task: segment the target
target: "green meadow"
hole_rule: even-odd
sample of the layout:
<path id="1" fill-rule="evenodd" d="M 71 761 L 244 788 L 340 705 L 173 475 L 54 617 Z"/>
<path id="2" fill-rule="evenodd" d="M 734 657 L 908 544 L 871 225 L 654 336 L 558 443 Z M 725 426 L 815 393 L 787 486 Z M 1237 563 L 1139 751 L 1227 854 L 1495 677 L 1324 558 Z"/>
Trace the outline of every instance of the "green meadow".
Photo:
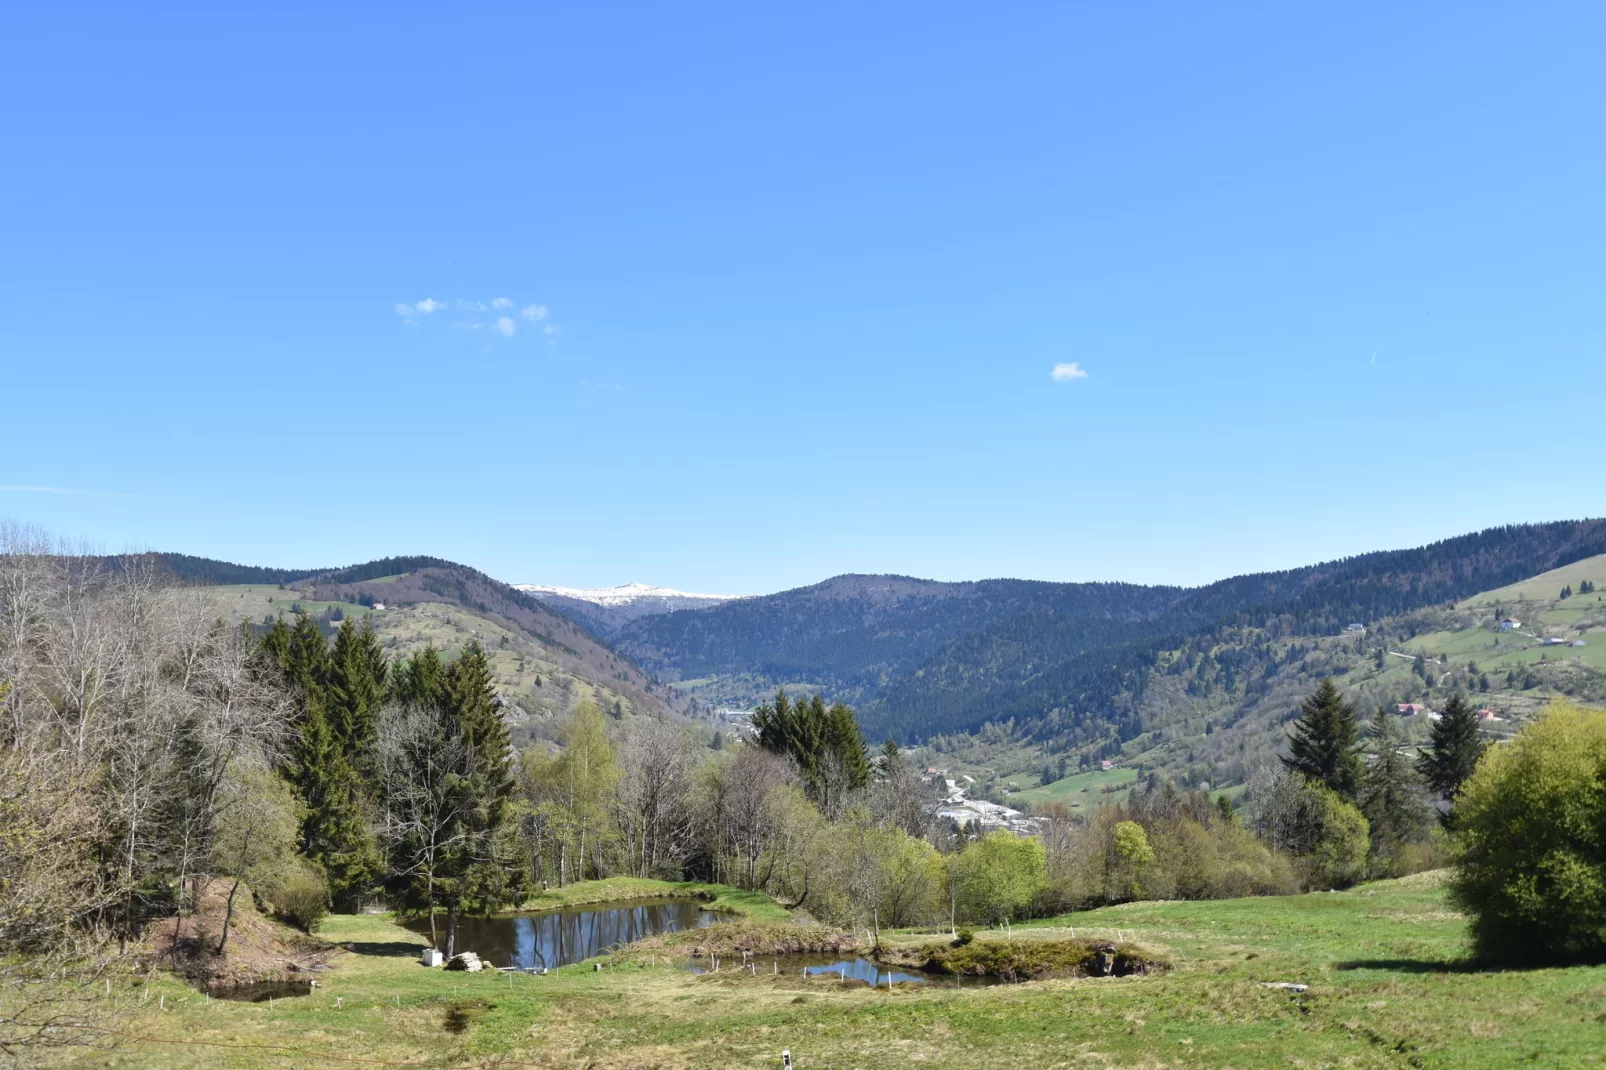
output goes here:
<path id="1" fill-rule="evenodd" d="M 891 992 L 791 974 L 725 972 L 699 976 L 673 966 L 581 965 L 545 977 L 450 973 L 417 965 L 418 937 L 383 916 L 334 916 L 321 935 L 351 948 L 313 994 L 268 1005 L 214 1001 L 164 976 L 118 990 L 120 1005 L 136 1009 L 118 1028 L 117 1046 L 75 1055 L 73 1066 L 145 1068 L 378 1066 L 624 1068 L 775 1067 L 789 1048 L 798 1067 L 1106 1067 L 1159 1068 L 1582 1067 L 1606 1062 L 1606 967 L 1481 972 L 1463 964 L 1464 922 L 1449 906 L 1437 875 L 1429 874 L 1334 893 L 1211 902 L 1136 903 L 1016 926 L 1014 940 L 1103 936 L 1134 942 L 1170 960 L 1172 969 L 1140 977 L 1067 979 L 988 987 L 901 986 Z M 580 886 L 558 897 L 569 904 L 628 889 Z M 1310 985 L 1303 994 L 1265 986 L 1276 981 Z M 892 942 L 931 941 L 932 934 L 903 933 Z"/>

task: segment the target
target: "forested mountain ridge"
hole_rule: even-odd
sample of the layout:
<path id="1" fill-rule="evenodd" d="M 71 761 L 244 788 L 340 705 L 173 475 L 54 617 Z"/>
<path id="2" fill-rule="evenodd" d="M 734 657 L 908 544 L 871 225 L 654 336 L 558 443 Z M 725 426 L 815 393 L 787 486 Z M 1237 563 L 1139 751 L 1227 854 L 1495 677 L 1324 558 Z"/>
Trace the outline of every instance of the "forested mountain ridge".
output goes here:
<path id="1" fill-rule="evenodd" d="M 918 672 L 886 688 L 871 717 L 894 733 L 910 734 L 923 724 L 927 733 L 972 728 L 976 711 L 987 711 L 982 719 L 1038 724 L 1047 736 L 1100 722 L 1127 739 L 1143 729 L 1140 711 L 1150 676 L 1166 650 L 1212 648 L 1231 630 L 1247 628 L 1264 630 L 1277 637 L 1334 635 L 1350 623 L 1367 623 L 1486 591 L 1606 551 L 1606 520 L 1588 520 L 1495 528 L 1412 549 L 1378 552 L 1292 570 L 1236 577 L 1182 592 L 1169 608 L 1169 617 L 1129 631 L 1127 645 L 1088 640 L 1065 623 L 1020 617 L 1003 620 L 932 655 Z M 1230 679 L 1236 670 L 1228 658 L 1221 671 Z M 1099 646 L 1115 647 L 1105 654 L 1092 653 Z"/>
<path id="2" fill-rule="evenodd" d="M 1126 630 L 1167 611 L 1182 589 L 1114 583 L 1069 584 L 1007 579 L 946 583 L 899 576 L 842 575 L 801 589 L 744 599 L 707 609 L 681 611 L 640 619 L 623 628 L 615 641 L 618 647 L 665 681 L 741 677 L 722 698 L 749 702 L 786 683 L 808 684 L 846 701 L 873 701 L 891 681 L 914 673 L 938 650 L 999 620 L 1032 615 L 1080 622 L 1091 644 L 1107 636 L 1124 639 Z"/>
<path id="3" fill-rule="evenodd" d="M 951 584 L 900 577 L 846 575 L 813 586 L 698 611 L 672 613 L 637 622 L 620 633 L 618 646 L 664 680 L 697 681 L 718 699 L 750 700 L 786 683 L 814 686 L 857 703 L 867 731 L 912 740 L 1007 719 L 1058 743 L 1081 745 L 1106 737 L 1129 738 L 1144 730 L 1143 700 L 1166 651 L 1217 645 L 1215 638 L 1231 629 L 1256 628 L 1281 636 L 1331 635 L 1352 622 L 1366 622 L 1473 595 L 1606 550 L 1606 522 L 1598 519 L 1494 528 L 1411 549 L 1376 552 L 1295 569 L 1235 577 L 1197 588 L 995 580 Z"/>

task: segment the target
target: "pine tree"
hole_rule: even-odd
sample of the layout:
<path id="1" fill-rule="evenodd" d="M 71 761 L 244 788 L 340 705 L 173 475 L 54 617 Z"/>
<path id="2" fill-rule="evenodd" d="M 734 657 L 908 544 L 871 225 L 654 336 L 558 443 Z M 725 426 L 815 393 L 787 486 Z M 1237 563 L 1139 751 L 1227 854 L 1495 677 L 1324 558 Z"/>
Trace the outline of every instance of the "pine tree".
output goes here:
<path id="1" fill-rule="evenodd" d="M 847 786 L 851 789 L 863 788 L 869 781 L 868 754 L 853 711 L 846 704 L 836 703 L 826 712 L 826 738 L 828 751 L 839 759 L 846 775 Z M 822 702 L 816 695 L 815 703 Z"/>
<path id="2" fill-rule="evenodd" d="M 447 952 L 454 952 L 456 921 L 460 911 L 483 914 L 502 908 L 521 896 L 523 870 L 501 835 L 508 819 L 514 786 L 511 745 L 484 649 L 475 641 L 445 669 L 441 681 L 441 695 L 449 728 L 465 745 L 465 761 L 458 786 L 465 798 L 461 833 L 450 851 L 441 896 L 448 908 Z"/>
<path id="3" fill-rule="evenodd" d="M 1290 756 L 1282 759 L 1287 768 L 1325 786 L 1347 801 L 1354 803 L 1361 785 L 1362 764 L 1358 751 L 1358 724 L 1354 705 L 1345 701 L 1332 679 L 1325 679 L 1314 693 L 1301 703 L 1301 715 L 1290 735 Z"/>
<path id="4" fill-rule="evenodd" d="M 333 904 L 348 907 L 373 887 L 381 872 L 381 860 L 367 816 L 360 781 L 345 755 L 320 701 L 312 703 L 305 711 L 296 744 L 290 781 L 306 806 L 299 849 L 323 869 Z"/>
<path id="5" fill-rule="evenodd" d="M 329 714 L 330 659 L 328 646 L 310 617 L 298 613 L 294 627 L 285 627 L 281 617 L 263 639 L 263 649 L 276 661 L 299 706 L 286 777 L 306 805 L 301 832 L 301 851 L 324 870 L 332 900 L 338 905 L 348 905 L 372 887 L 380 868 L 380 859 L 367 816 L 361 783 Z"/>
<path id="6" fill-rule="evenodd" d="M 1416 837 L 1421 831 L 1426 816 L 1415 771 L 1401 751 L 1400 740 L 1387 705 L 1378 707 L 1371 724 L 1367 746 L 1371 759 L 1364 776 L 1361 803 L 1362 811 L 1368 819 L 1373 853 L 1387 861 L 1392 860 L 1400 845 Z"/>
<path id="7" fill-rule="evenodd" d="M 388 664 L 370 622 L 366 618 L 359 628 L 350 617 L 342 623 L 335 638 L 327 670 L 327 703 L 331 726 L 347 760 L 359 772 L 370 772 L 378 711 L 385 698 Z"/>
<path id="8" fill-rule="evenodd" d="M 1462 785 L 1471 774 L 1485 746 L 1479 737 L 1477 712 L 1462 695 L 1457 694 L 1450 699 L 1437 722 L 1432 725 L 1429 748 L 1419 755 L 1417 769 L 1423 780 L 1437 796 L 1453 802 Z"/>

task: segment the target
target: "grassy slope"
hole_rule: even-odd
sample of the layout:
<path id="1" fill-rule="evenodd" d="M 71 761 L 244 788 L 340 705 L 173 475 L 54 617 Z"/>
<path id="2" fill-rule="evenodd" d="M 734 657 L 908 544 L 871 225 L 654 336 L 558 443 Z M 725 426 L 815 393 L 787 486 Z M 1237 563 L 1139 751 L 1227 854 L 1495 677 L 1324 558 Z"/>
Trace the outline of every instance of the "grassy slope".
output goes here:
<path id="1" fill-rule="evenodd" d="M 1010 794 L 1008 802 L 1012 805 L 1060 802 L 1090 812 L 1102 804 L 1119 802 L 1125 799 L 1131 784 L 1137 779 L 1137 771 L 1132 768 L 1119 768 L 1110 770 L 1075 774 L 1048 784 Z"/>
<path id="2" fill-rule="evenodd" d="M 499 690 L 531 714 L 533 731 L 541 721 L 560 719 L 582 700 L 590 699 L 607 710 L 619 699 L 627 714 L 635 712 L 630 697 L 609 687 L 608 680 L 588 680 L 566 669 L 557 657 L 529 636 L 457 606 L 427 602 L 373 612 L 357 604 L 314 601 L 273 585 L 236 585 L 196 589 L 215 604 L 219 612 L 256 623 L 281 614 L 288 616 L 294 603 L 313 616 L 338 606 L 348 618 L 368 616 L 386 653 L 396 659 L 432 643 L 449 658 L 477 639 L 485 649 Z"/>
<path id="3" fill-rule="evenodd" d="M 1584 704 L 1606 704 L 1606 591 L 1559 600 L 1560 588 L 1570 585 L 1575 592 L 1586 578 L 1606 589 L 1606 555 L 1589 558 L 1497 590 L 1481 593 L 1454 605 L 1420 611 L 1405 617 L 1424 629 L 1407 640 L 1389 640 L 1390 650 L 1449 661 L 1432 667 L 1441 684 L 1422 701 L 1439 707 L 1457 686 L 1466 686 L 1476 704 L 1492 706 L 1504 719 L 1484 726 L 1490 738 L 1505 738 L 1562 694 Z M 1273 694 L 1243 710 L 1239 696 L 1220 694 L 1201 701 L 1182 697 L 1170 677 L 1157 677 L 1151 684 L 1151 698 L 1171 700 L 1176 712 L 1164 719 L 1163 738 L 1150 733 L 1128 743 L 1120 763 L 1161 769 L 1175 777 L 1185 768 L 1189 750 L 1210 751 L 1202 732 L 1207 721 L 1235 726 L 1215 739 L 1217 747 L 1242 740 L 1268 757 L 1286 733 L 1281 718 L 1325 675 L 1332 672 L 1349 695 L 1362 699 L 1363 715 L 1371 714 L 1370 700 L 1392 702 L 1420 695 L 1411 658 L 1389 656 L 1378 670 L 1371 656 L 1377 645 L 1376 632 L 1359 641 L 1343 636 L 1293 638 L 1313 652 L 1314 672 L 1280 673 Z M 1043 757 L 1015 742 L 986 746 L 978 736 L 955 764 L 991 769 L 1001 781 L 1035 785 Z M 1063 798 L 1083 801 L 1080 776 L 1064 781 L 1010 795 L 1012 805 Z M 1430 728 L 1424 718 L 1402 720 L 1398 726 L 1407 743 L 1422 743 Z M 1543 647 L 1535 637 L 1547 635 L 1585 639 L 1586 647 Z M 1469 662 L 1490 678 L 1491 691 L 1479 693 L 1465 671 Z M 1500 615 L 1513 615 L 1523 621 L 1522 633 L 1501 633 L 1497 626 Z M 1523 687 L 1530 670 L 1536 675 L 1538 686 Z M 1509 671 L 1517 673 L 1514 687 L 1505 682 Z"/>
<path id="4" fill-rule="evenodd" d="M 416 965 L 417 937 L 382 918 L 341 916 L 329 919 L 324 935 L 358 947 L 315 994 L 272 1006 L 210 1002 L 173 981 L 152 982 L 152 997 L 128 1031 L 187 1043 L 137 1043 L 80 1056 L 78 1065 L 98 1067 L 300 1067 L 339 1065 L 341 1059 L 417 1061 L 426 1066 L 755 1067 L 777 1065 L 780 1048 L 790 1048 L 802 1068 L 903 1065 L 914 1060 L 955 1068 L 1082 1066 L 1153 1067 L 1572 1067 L 1601 1065 L 1606 1051 L 1606 967 L 1478 974 L 1455 967 L 1465 929 L 1430 876 L 1332 894 L 1208 903 L 1148 903 L 1109 908 L 1015 929 L 1016 939 L 1117 934 L 1170 955 L 1176 970 L 1144 978 L 1052 981 L 990 988 L 869 990 L 795 976 L 692 975 L 672 967 L 566 970 L 547 978 L 449 974 Z M 448 1000 L 465 997 L 487 999 L 494 1007 L 459 1037 L 442 1028 Z M 1266 981 L 1299 981 L 1313 986 L 1303 997 L 1263 988 Z M 168 995 L 166 1012 L 154 1010 L 158 990 Z M 210 1047 L 199 1042 L 293 1047 Z"/>

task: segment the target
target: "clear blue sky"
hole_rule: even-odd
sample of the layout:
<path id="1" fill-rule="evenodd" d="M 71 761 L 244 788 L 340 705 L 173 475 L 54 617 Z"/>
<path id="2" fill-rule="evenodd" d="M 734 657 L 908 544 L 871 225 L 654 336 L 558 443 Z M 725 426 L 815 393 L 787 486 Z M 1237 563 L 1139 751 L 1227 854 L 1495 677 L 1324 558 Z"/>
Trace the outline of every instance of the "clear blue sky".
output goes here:
<path id="1" fill-rule="evenodd" d="M 408 552 L 449 556 L 511 580 L 598 586 L 637 580 L 712 591 L 769 591 L 845 572 L 1190 582 L 1424 541 L 1499 523 L 1606 514 L 1606 64 L 1606 6 L 1575 4 L 813 4 L 14 5 L 0 40 L 0 87 L 8 104 L 0 180 L 0 515 L 116 549 L 161 548 L 252 563 L 316 567 Z"/>

